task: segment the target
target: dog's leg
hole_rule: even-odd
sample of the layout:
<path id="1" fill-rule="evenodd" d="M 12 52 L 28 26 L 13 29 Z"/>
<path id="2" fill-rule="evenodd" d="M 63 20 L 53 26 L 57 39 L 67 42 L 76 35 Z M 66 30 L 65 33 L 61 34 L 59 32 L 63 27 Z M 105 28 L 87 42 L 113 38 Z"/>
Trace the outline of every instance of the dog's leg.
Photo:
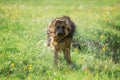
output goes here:
<path id="1" fill-rule="evenodd" d="M 54 49 L 54 65 L 57 66 L 58 66 L 58 50 Z"/>
<path id="2" fill-rule="evenodd" d="M 70 49 L 66 49 L 68 50 L 62 51 L 64 52 L 64 56 L 66 60 L 66 61 L 69 65 L 72 64 L 70 53 Z"/>

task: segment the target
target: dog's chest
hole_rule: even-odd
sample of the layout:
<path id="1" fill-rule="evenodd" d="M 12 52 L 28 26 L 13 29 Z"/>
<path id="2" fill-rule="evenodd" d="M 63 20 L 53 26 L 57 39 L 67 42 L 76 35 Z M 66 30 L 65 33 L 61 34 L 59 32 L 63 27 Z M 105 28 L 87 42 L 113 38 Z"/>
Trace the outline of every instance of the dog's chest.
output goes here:
<path id="1" fill-rule="evenodd" d="M 71 39 L 65 39 L 65 40 L 58 42 L 60 41 L 52 40 L 51 42 L 53 46 L 54 47 L 58 49 L 62 49 L 62 50 L 70 47 L 71 43 Z"/>

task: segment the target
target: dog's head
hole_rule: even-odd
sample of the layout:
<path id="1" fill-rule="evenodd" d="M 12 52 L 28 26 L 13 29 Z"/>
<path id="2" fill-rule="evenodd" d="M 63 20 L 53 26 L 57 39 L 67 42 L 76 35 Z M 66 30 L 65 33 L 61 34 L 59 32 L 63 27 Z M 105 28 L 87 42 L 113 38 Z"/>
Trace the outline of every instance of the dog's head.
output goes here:
<path id="1" fill-rule="evenodd" d="M 54 26 L 55 30 L 54 28 L 55 32 L 55 35 L 58 37 L 64 37 L 68 35 L 71 29 L 70 26 L 67 21 L 63 20 L 59 20 L 59 19 L 55 21 Z"/>
<path id="2" fill-rule="evenodd" d="M 75 27 L 76 27 L 74 23 L 70 18 L 71 17 L 65 16 L 61 17 L 56 18 L 49 23 L 47 32 L 48 36 L 53 37 L 55 39 L 61 39 L 59 40 L 64 39 L 67 37 L 73 38 L 74 33 L 75 31 Z"/>

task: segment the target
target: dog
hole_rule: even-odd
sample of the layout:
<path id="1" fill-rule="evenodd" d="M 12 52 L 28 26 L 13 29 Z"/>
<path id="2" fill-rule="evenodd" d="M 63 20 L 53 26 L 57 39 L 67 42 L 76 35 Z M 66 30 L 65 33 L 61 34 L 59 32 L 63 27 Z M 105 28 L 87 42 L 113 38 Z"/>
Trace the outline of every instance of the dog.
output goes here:
<path id="1" fill-rule="evenodd" d="M 54 64 L 57 65 L 58 65 L 58 53 L 59 51 L 63 51 L 64 55 L 64 57 L 66 60 L 66 61 L 69 65 L 72 64 L 70 53 L 70 49 L 72 40 L 75 32 L 76 26 L 74 22 L 73 22 L 69 16 L 61 16 L 63 17 L 59 17 L 52 20 L 48 26 L 47 33 L 47 46 L 48 46 L 52 45 L 54 50 Z"/>

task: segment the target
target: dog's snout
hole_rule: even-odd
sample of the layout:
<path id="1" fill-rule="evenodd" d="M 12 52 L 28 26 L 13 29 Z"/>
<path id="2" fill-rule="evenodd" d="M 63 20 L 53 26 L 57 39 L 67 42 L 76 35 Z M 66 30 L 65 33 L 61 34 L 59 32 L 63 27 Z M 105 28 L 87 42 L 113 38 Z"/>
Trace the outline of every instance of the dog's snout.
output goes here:
<path id="1" fill-rule="evenodd" d="M 57 35 L 64 35 L 64 33 L 62 33 L 58 32 Z"/>
<path id="2" fill-rule="evenodd" d="M 56 35 L 60 36 L 58 35 L 64 35 L 65 34 L 63 28 L 62 30 L 61 28 L 57 30 Z"/>

